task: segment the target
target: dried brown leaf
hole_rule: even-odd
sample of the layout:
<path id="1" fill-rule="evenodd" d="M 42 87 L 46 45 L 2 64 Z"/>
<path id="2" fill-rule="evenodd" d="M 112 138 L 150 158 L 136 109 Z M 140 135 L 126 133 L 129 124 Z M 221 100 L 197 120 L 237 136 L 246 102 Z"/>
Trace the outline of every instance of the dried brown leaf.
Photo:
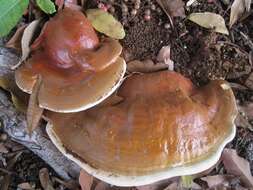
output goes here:
<path id="1" fill-rule="evenodd" d="M 168 65 L 162 62 L 160 63 L 155 64 L 152 60 L 138 61 L 140 60 L 136 60 L 132 61 L 128 63 L 127 64 L 127 70 L 130 72 L 139 72 L 146 73 L 153 72 L 165 69 L 168 69 Z"/>
<path id="2" fill-rule="evenodd" d="M 228 182 L 232 181 L 230 180 L 236 178 L 235 176 L 231 175 L 213 175 L 215 176 L 210 176 L 202 177 L 201 180 L 206 181 L 208 185 L 209 188 L 212 188 L 219 185 L 225 185 L 230 183 Z"/>
<path id="3" fill-rule="evenodd" d="M 209 12 L 204 12 L 202 13 L 191 13 L 188 17 L 188 19 L 197 24 L 205 28 L 214 30 L 216 32 L 228 35 L 229 33 L 226 27 L 225 22 L 223 17 L 218 14 Z"/>
<path id="4" fill-rule="evenodd" d="M 38 97 L 39 90 L 42 82 L 42 80 L 41 76 L 38 75 L 38 78 L 33 88 L 32 93 L 30 97 L 27 112 L 27 116 L 26 114 L 27 120 L 27 130 L 30 135 L 36 128 L 37 127 L 42 116 L 43 110 L 44 109 L 39 106 Z"/>
<path id="5" fill-rule="evenodd" d="M 236 175 L 236 176 L 240 177 L 240 178 L 245 186 L 249 187 L 253 187 L 253 176 L 251 175 L 250 166 L 249 162 L 243 158 L 237 155 L 236 150 L 232 149 L 224 149 L 222 156 L 222 160 L 226 170 L 228 174 Z"/>
<path id="6" fill-rule="evenodd" d="M 251 11 L 250 10 L 251 0 L 234 0 L 234 1 L 231 7 L 230 17 L 230 21 L 229 24 L 230 28 L 236 23 L 241 16 L 247 12 Z"/>
<path id="7" fill-rule="evenodd" d="M 67 188 L 67 189 L 72 190 L 79 190 L 79 183 L 78 185 L 77 181 L 73 180 L 64 181 L 56 177 L 53 177 L 53 180 L 61 184 Z"/>
<path id="8" fill-rule="evenodd" d="M 0 143 L 0 153 L 8 153 L 9 151 L 8 150 L 3 143 Z"/>
<path id="9" fill-rule="evenodd" d="M 0 87 L 9 92 L 10 92 L 12 101 L 17 110 L 21 112 L 25 112 L 27 107 L 28 95 L 21 91 L 18 87 L 15 82 L 14 77 L 13 75 L 7 76 L 8 75 L 0 77 Z"/>
<path id="10" fill-rule="evenodd" d="M 238 126 L 249 129 L 251 131 L 253 131 L 253 127 L 245 116 L 244 112 L 239 112 L 239 113 L 236 118 L 235 121 L 236 126 Z"/>
<path id="11" fill-rule="evenodd" d="M 55 190 L 50 179 L 48 170 L 47 168 L 43 168 L 41 169 L 40 169 L 39 173 L 39 177 L 41 185 L 42 186 L 44 190 Z"/>
<path id="12" fill-rule="evenodd" d="M 21 38 L 22 40 L 23 33 L 27 25 L 23 25 L 21 26 L 17 29 L 15 33 L 11 38 L 5 45 L 6 47 L 15 49 L 19 51 L 21 50 Z"/>
<path id="13" fill-rule="evenodd" d="M 166 14 L 170 17 L 170 16 L 173 17 L 183 17 L 184 19 L 185 15 L 185 11 L 184 9 L 185 3 L 181 0 L 156 0 L 157 2 L 162 8 Z"/>
<path id="14" fill-rule="evenodd" d="M 18 184 L 18 188 L 22 189 L 23 190 L 34 190 L 34 188 L 29 184 L 31 183 L 25 182 L 24 183 Z"/>
<path id="15" fill-rule="evenodd" d="M 25 29 L 23 33 L 22 40 L 21 38 L 21 43 L 22 55 L 20 60 L 18 64 L 12 67 L 13 69 L 17 68 L 20 64 L 22 64 L 23 61 L 27 59 L 30 53 L 30 45 L 32 41 L 34 34 L 40 22 L 40 20 L 36 20 L 32 22 L 25 28 Z"/>
<path id="16" fill-rule="evenodd" d="M 106 183 L 101 181 L 102 182 L 99 182 L 96 186 L 94 190 L 110 190 L 111 189 L 110 185 Z"/>
<path id="17" fill-rule="evenodd" d="M 81 169 L 79 179 L 79 183 L 81 187 L 82 190 L 90 190 L 92 186 L 93 182 L 93 176 L 89 175 L 86 171 L 82 170 Z"/>
<path id="18" fill-rule="evenodd" d="M 3 181 L 2 179 L 2 184 L 0 184 L 1 186 L 1 190 L 9 190 L 9 186 L 11 181 L 11 175 L 7 174 L 9 175 L 5 175 Z"/>

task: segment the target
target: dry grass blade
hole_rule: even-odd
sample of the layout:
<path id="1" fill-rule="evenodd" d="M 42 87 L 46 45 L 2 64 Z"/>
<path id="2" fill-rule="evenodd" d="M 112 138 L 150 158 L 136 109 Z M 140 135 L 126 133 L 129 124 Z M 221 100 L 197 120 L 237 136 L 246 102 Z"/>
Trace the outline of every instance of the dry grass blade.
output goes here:
<path id="1" fill-rule="evenodd" d="M 132 61 L 128 63 L 127 64 L 127 71 L 132 72 L 137 72 L 146 73 L 153 72 L 161 70 L 168 69 L 168 65 L 162 62 L 155 64 L 152 60 L 138 61 L 140 60 L 135 60 L 133 61 Z"/>
<path id="2" fill-rule="evenodd" d="M 88 173 L 83 170 L 81 170 L 79 178 L 79 184 L 81 185 L 81 189 L 84 190 L 91 190 L 91 189 L 93 182 L 93 176 L 89 175 Z"/>
<path id="3" fill-rule="evenodd" d="M 20 60 L 18 64 L 12 67 L 12 69 L 15 69 L 22 64 L 23 61 L 27 59 L 30 53 L 30 45 L 32 41 L 34 34 L 40 22 L 40 20 L 36 20 L 32 22 L 25 28 L 21 41 L 21 43 L 22 55 Z"/>
<path id="4" fill-rule="evenodd" d="M 240 178 L 245 186 L 249 187 L 253 187 L 253 176 L 251 175 L 250 166 L 249 162 L 241 157 L 238 156 L 236 152 L 236 150 L 230 149 L 224 149 L 222 156 L 222 160 L 226 170 L 228 174 L 236 175 L 236 176 L 240 177 Z"/>
<path id="5" fill-rule="evenodd" d="M 41 185 L 42 186 L 44 190 L 55 190 L 50 179 L 48 169 L 46 168 L 42 168 L 39 172 L 39 177 Z"/>
<path id="6" fill-rule="evenodd" d="M 38 76 L 38 78 L 34 87 L 31 95 L 29 101 L 27 112 L 27 129 L 29 134 L 31 134 L 38 125 L 41 118 L 42 116 L 43 110 L 44 109 L 39 106 L 38 97 L 39 90 L 42 82 L 42 77 L 40 76 Z"/>

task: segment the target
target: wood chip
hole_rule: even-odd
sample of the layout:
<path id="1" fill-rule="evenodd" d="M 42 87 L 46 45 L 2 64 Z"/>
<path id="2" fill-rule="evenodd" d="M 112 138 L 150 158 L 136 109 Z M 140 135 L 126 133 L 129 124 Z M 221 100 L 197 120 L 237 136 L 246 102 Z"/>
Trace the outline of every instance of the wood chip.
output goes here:
<path id="1" fill-rule="evenodd" d="M 39 172 L 39 177 L 41 185 L 42 186 L 44 190 L 55 190 L 50 179 L 48 169 L 46 168 L 42 168 Z"/>

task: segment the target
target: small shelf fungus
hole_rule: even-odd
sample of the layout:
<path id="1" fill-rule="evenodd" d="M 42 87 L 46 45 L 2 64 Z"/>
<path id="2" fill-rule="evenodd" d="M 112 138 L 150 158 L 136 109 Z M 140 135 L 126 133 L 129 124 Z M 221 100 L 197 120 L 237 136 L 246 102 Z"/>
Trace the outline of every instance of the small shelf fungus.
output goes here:
<path id="1" fill-rule="evenodd" d="M 70 159 L 74 161 L 90 174 L 108 183 L 120 186 L 133 186 L 149 184 L 164 179 L 176 176 L 191 175 L 208 169 L 217 162 L 225 145 L 235 137 L 235 127 L 234 122 L 237 112 L 235 99 L 232 91 L 227 82 L 222 80 L 214 80 L 204 87 L 198 88 L 180 74 L 168 71 L 148 74 L 135 74 L 125 80 L 119 90 L 118 95 L 123 98 L 121 102 L 114 104 L 97 107 L 78 113 L 57 113 L 47 112 L 48 123 L 47 131 L 51 139 L 61 152 Z"/>
<path id="2" fill-rule="evenodd" d="M 120 56 L 122 48 L 118 41 L 110 38 L 99 40 L 94 30 L 82 12 L 66 8 L 60 11 L 50 20 L 46 23 L 40 35 L 31 46 L 31 58 L 15 71 L 15 77 L 17 85 L 24 91 L 31 94 L 39 74 L 42 79 L 42 83 L 38 93 L 38 97 L 39 105 L 43 108 L 57 112 L 75 112 L 87 109 L 97 104 L 113 93 L 120 84 L 123 78 L 126 68 L 125 62 Z"/>

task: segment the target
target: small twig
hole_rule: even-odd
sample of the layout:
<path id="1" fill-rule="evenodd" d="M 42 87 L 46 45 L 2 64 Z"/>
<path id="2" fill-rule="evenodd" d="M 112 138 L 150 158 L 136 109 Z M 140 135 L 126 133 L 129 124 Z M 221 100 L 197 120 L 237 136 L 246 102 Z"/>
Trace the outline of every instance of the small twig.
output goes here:
<path id="1" fill-rule="evenodd" d="M 218 41 L 217 44 L 225 44 L 233 46 L 239 50 L 241 51 L 241 53 L 247 56 L 248 56 L 249 53 L 243 49 L 239 46 L 233 43 L 225 41 Z"/>
<path id="2" fill-rule="evenodd" d="M 247 35 L 240 31 L 239 33 L 240 33 L 243 38 L 244 38 L 246 43 L 250 46 L 251 50 L 253 50 L 253 43 L 249 37 Z"/>

